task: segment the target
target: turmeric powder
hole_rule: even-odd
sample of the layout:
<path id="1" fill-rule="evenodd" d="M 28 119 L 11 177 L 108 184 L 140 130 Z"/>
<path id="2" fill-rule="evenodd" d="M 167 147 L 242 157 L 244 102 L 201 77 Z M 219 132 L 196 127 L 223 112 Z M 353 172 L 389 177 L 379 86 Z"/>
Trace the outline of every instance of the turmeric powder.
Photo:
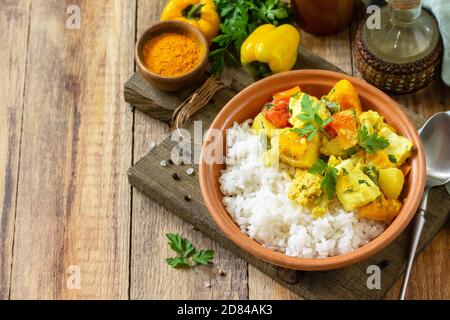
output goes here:
<path id="1" fill-rule="evenodd" d="M 163 33 L 151 39 L 143 48 L 143 56 L 146 67 L 152 72 L 162 76 L 172 77 L 180 76 L 187 73 L 196 67 L 200 62 L 202 55 L 201 48 L 198 42 L 188 36 L 177 33 Z"/>

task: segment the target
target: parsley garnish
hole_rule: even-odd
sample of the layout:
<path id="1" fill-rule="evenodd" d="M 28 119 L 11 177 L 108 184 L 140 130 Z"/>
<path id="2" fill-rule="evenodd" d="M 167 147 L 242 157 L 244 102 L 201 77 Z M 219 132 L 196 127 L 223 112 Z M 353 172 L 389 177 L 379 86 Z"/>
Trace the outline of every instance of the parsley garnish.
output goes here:
<path id="1" fill-rule="evenodd" d="M 397 159 L 394 155 L 390 154 L 389 153 L 388 157 L 390 161 L 391 162 L 395 164 L 397 163 Z"/>
<path id="2" fill-rule="evenodd" d="M 168 238 L 171 249 L 177 253 L 177 257 L 171 257 L 166 259 L 166 261 L 171 267 L 176 268 L 193 268 L 197 265 L 207 265 L 213 262 L 214 255 L 214 251 L 209 249 L 205 250 L 197 250 L 192 244 L 189 240 L 183 238 L 178 234 L 171 233 L 167 233 L 166 236 Z"/>
<path id="3" fill-rule="evenodd" d="M 340 107 L 341 108 L 339 103 L 331 101 L 325 98 L 323 98 L 322 97 L 321 102 L 325 103 L 325 104 L 327 108 L 330 112 L 332 114 L 338 113 L 340 111 Z"/>
<path id="4" fill-rule="evenodd" d="M 378 186 L 378 182 L 379 172 L 377 168 L 375 166 L 371 165 L 367 165 L 362 168 L 363 173 L 369 177 L 374 183 L 374 184 Z"/>
<path id="5" fill-rule="evenodd" d="M 358 183 L 361 184 L 365 184 L 370 187 L 370 184 L 368 183 L 369 182 L 363 179 L 362 180 L 358 180 Z"/>
<path id="6" fill-rule="evenodd" d="M 318 175 L 323 175 L 321 186 L 322 190 L 326 193 L 329 200 L 333 198 L 336 192 L 337 173 L 338 171 L 335 167 L 329 166 L 326 162 L 320 159 L 307 171 L 310 173 Z"/>
<path id="7" fill-rule="evenodd" d="M 293 99 L 298 99 L 299 98 L 301 93 L 300 92 L 297 92 L 293 95 L 292 96 Z"/>
<path id="8" fill-rule="evenodd" d="M 357 150 L 356 146 L 349 148 L 345 150 L 344 151 L 345 155 L 348 157 L 349 157 L 357 153 L 358 150 Z"/>
<path id="9" fill-rule="evenodd" d="M 301 112 L 296 117 L 306 123 L 302 128 L 296 128 L 290 129 L 293 131 L 302 136 L 307 135 L 307 141 L 311 141 L 316 135 L 318 131 L 326 132 L 322 129 L 333 120 L 331 117 L 324 120 L 319 116 L 318 112 L 320 108 L 320 103 L 313 107 L 313 101 L 309 95 L 304 94 L 301 103 Z"/>
<path id="10" fill-rule="evenodd" d="M 241 45 L 245 40 L 258 26 L 268 23 L 275 25 L 282 23 L 290 18 L 290 11 L 287 5 L 279 0 L 215 0 L 216 7 L 221 21 L 220 28 L 221 34 L 212 40 L 215 48 L 210 54 L 213 73 L 222 73 L 225 64 L 238 65 Z"/>
<path id="11" fill-rule="evenodd" d="M 274 106 L 274 104 L 269 102 L 265 104 L 264 107 L 265 108 L 268 110 L 271 110 Z"/>
<path id="12" fill-rule="evenodd" d="M 369 134 L 367 127 L 363 125 L 359 130 L 358 133 L 358 137 L 360 146 L 364 148 L 369 154 L 372 154 L 379 150 L 385 149 L 389 146 L 389 142 L 385 137 L 379 136 L 374 132 L 371 134 Z"/>

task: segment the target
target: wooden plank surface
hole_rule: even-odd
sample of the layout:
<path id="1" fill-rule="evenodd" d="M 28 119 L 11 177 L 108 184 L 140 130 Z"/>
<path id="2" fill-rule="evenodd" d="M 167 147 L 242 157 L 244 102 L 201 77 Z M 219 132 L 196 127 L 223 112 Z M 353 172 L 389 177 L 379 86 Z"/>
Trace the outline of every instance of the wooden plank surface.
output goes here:
<path id="1" fill-rule="evenodd" d="M 15 213 L 16 193 L 18 176 L 19 156 L 24 92 L 25 88 L 25 75 L 27 63 L 26 55 L 27 49 L 29 26 L 30 5 L 28 0 L 4 3 L 0 7 L 0 43 L 4 44 L 0 46 L 0 69 L 2 73 L 0 80 L 0 208 L 0 300 L 9 298 L 11 270 Z"/>
<path id="2" fill-rule="evenodd" d="M 248 298 L 247 287 L 247 263 L 237 257 L 209 238 L 197 231 L 193 230 L 191 226 L 150 200 L 140 192 L 133 190 L 132 242 L 131 255 L 130 299 L 244 299 Z M 167 245 L 167 241 L 164 234 L 168 232 L 177 232 L 188 238 L 199 248 L 211 248 L 215 250 L 217 265 L 210 268 L 202 268 L 200 273 L 195 274 L 190 271 L 175 271 L 167 266 L 165 258 L 173 254 Z M 135 111 L 134 148 L 134 159 L 139 159 L 148 152 L 151 143 L 161 139 L 161 135 L 168 132 L 168 128 L 156 120 L 151 118 L 139 111 Z M 137 7 L 137 32 L 139 36 L 153 23 L 159 20 L 160 12 L 167 1 L 148 1 L 140 0 Z M 218 275 L 218 269 L 226 270 L 227 275 L 223 277 Z"/>
<path id="3" fill-rule="evenodd" d="M 137 27 L 142 30 L 158 18 L 164 0 L 90 1 L 0 0 L 1 54 L 0 70 L 5 71 L 0 90 L 0 298 L 149 298 L 266 298 L 284 299 L 298 297 L 254 269 L 249 268 L 239 259 L 138 192 L 130 190 L 124 175 L 128 166 L 148 151 L 151 141 L 161 140 L 168 130 L 163 124 L 124 106 L 120 87 L 133 72 L 133 49 Z M 447 271 L 450 264 L 450 227 L 449 223 L 415 261 L 408 298 L 450 299 L 450 285 Z M 163 235 L 164 231 L 179 231 L 200 246 L 212 246 L 219 251 L 220 266 L 229 271 L 228 276 L 215 283 L 215 268 L 194 276 L 169 269 L 162 260 L 169 254 Z M 352 31 L 348 31 L 348 41 L 344 35 L 317 37 L 303 34 L 303 46 L 336 64 L 347 72 L 357 72 L 349 66 Z M 425 115 L 450 108 L 450 90 L 437 80 L 431 86 L 415 94 L 396 98 L 413 110 Z M 66 8 L 73 4 L 81 6 L 82 30 L 65 29 Z M 67 268 L 69 264 L 79 265 L 81 272 L 81 289 L 67 290 Z M 386 298 L 396 298 L 400 287 L 398 282 Z M 203 287 L 210 278 L 212 289 Z M 189 289 L 195 283 L 198 294 Z M 21 134 L 22 110 L 24 127 Z"/>
<path id="4" fill-rule="evenodd" d="M 109 298 L 119 299 L 128 297 L 130 197 L 131 192 L 124 173 L 131 163 L 132 143 L 132 111 L 126 109 L 121 95 L 122 85 L 133 70 L 134 19 L 135 11 L 134 1 L 111 0 L 95 1 L 55 1 L 39 0 L 32 2 L 24 104 L 22 142 L 20 162 L 12 270 L 11 299 Z M 66 8 L 74 3 L 81 8 L 81 30 L 66 29 Z"/>

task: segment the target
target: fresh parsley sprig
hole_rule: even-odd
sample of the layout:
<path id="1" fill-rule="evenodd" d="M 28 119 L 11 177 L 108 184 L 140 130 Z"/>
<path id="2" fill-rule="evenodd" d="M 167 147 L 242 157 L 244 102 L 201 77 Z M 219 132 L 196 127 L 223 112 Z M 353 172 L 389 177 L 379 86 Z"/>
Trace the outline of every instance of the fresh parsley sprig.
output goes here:
<path id="1" fill-rule="evenodd" d="M 194 268 L 198 265 L 207 265 L 213 263 L 214 256 L 215 252 L 211 249 L 201 250 L 197 251 L 190 241 L 182 237 L 178 234 L 171 233 L 167 233 L 166 236 L 169 241 L 169 247 L 178 254 L 174 257 L 167 258 L 166 261 L 171 267 L 176 268 L 185 268 L 189 269 Z"/>
<path id="2" fill-rule="evenodd" d="M 322 190 L 326 193 L 329 200 L 333 198 L 336 192 L 337 175 L 338 171 L 337 169 L 333 167 L 328 165 L 324 160 L 320 159 L 313 165 L 309 168 L 308 172 L 313 174 L 320 175 L 324 175 L 321 182 L 321 186 Z"/>
<path id="3" fill-rule="evenodd" d="M 212 65 L 211 69 L 213 73 L 222 73 L 225 64 L 238 65 L 240 58 L 240 49 L 242 44 L 249 35 L 260 25 L 268 23 L 277 25 L 290 18 L 290 11 L 286 3 L 279 0 L 215 0 L 216 8 L 221 20 L 220 29 L 220 35 L 214 38 L 212 42 L 216 48 L 210 53 L 210 57 Z"/>
<path id="4" fill-rule="evenodd" d="M 359 145 L 365 149 L 368 153 L 369 154 L 374 154 L 376 151 L 384 149 L 388 147 L 389 146 L 389 142 L 385 137 L 379 136 L 374 132 L 370 134 L 369 133 L 367 127 L 364 125 L 359 129 L 358 134 Z"/>
<path id="5" fill-rule="evenodd" d="M 304 94 L 301 101 L 301 112 L 296 117 L 301 120 L 306 124 L 301 128 L 296 128 L 290 129 L 293 131 L 302 136 L 307 135 L 307 141 L 311 141 L 316 135 L 319 130 L 324 132 L 324 127 L 332 121 L 332 118 L 330 117 L 324 120 L 319 116 L 318 112 L 320 108 L 320 104 L 314 105 L 312 98 L 308 95 Z"/>

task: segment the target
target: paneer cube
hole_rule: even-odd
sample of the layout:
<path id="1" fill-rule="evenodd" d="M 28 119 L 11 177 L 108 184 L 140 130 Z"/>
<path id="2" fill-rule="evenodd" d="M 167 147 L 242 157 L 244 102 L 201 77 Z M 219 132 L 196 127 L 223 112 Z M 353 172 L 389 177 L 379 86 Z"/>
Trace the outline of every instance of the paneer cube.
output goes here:
<path id="1" fill-rule="evenodd" d="M 351 162 L 347 162 L 347 165 L 342 167 L 338 176 L 337 181 L 336 190 L 337 196 L 346 211 L 352 211 L 373 201 L 381 195 L 379 188 L 375 184 L 368 176 L 364 174 L 360 168 L 353 166 Z"/>
<path id="2" fill-rule="evenodd" d="M 413 150 L 413 146 L 412 142 L 407 139 L 406 137 L 398 135 L 393 129 L 386 125 L 378 131 L 378 135 L 385 137 L 389 142 L 389 146 L 383 150 L 388 156 L 394 162 L 396 167 L 400 166 L 404 163 L 407 158 L 411 156 Z"/>

